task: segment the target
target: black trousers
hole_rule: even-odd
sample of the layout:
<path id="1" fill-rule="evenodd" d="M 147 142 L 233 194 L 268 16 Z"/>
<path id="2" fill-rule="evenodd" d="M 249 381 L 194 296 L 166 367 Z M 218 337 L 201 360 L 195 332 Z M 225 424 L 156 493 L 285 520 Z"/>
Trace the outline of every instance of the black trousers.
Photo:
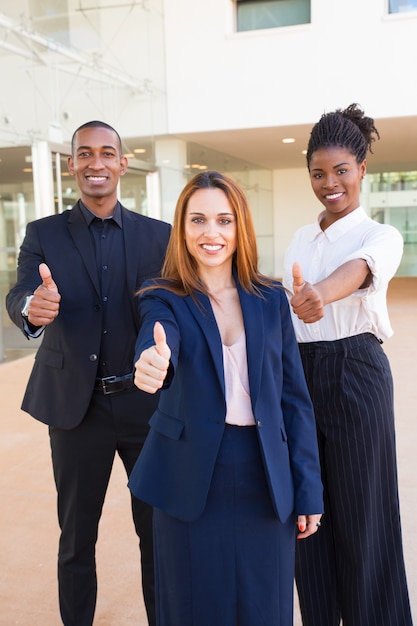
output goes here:
<path id="1" fill-rule="evenodd" d="M 58 497 L 58 515 L 61 532 L 58 557 L 59 598 L 62 621 L 65 626 L 92 626 L 96 604 L 97 586 L 95 551 L 99 522 L 115 455 L 118 453 L 129 475 L 140 452 L 148 431 L 148 417 L 141 419 L 141 414 L 148 414 L 139 406 L 143 395 L 135 388 L 115 394 L 105 395 L 100 392 L 94 392 L 88 412 L 81 424 L 76 429 L 66 430 L 49 427 L 54 475 Z M 143 594 L 150 626 L 155 625 L 154 576 L 152 530 L 152 508 L 132 496 L 132 509 L 134 524 L 140 543 Z"/>
<path id="2" fill-rule="evenodd" d="M 308 386 L 315 409 L 325 498 L 325 512 L 319 532 L 308 540 L 297 542 L 296 557 L 296 580 L 304 626 L 339 626 L 341 618 L 344 626 L 412 626 L 403 554 L 398 496 L 393 401 L 393 386 L 389 362 L 378 340 L 368 333 L 337 341 L 299 344 Z"/>

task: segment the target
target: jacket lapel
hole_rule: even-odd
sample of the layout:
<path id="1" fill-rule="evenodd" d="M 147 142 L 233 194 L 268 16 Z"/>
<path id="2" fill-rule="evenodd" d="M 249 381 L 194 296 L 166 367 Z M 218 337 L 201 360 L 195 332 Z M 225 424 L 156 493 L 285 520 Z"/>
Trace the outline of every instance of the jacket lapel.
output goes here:
<path id="1" fill-rule="evenodd" d="M 265 331 L 262 302 L 261 298 L 244 291 L 238 283 L 237 285 L 244 321 L 248 367 L 248 372 L 250 392 L 253 407 L 255 407 L 256 401 L 260 391 L 260 385 L 265 342 Z"/>
<path id="2" fill-rule="evenodd" d="M 100 292 L 93 247 L 89 231 L 79 205 L 78 201 L 71 211 L 68 220 L 68 228 L 75 246 L 83 260 L 87 273 L 91 280 L 98 295 Z"/>
<path id="3" fill-rule="evenodd" d="M 137 299 L 135 296 L 137 289 L 141 286 L 138 284 L 139 266 L 143 249 L 141 245 L 141 234 L 139 231 L 139 221 L 134 214 L 131 213 L 121 205 L 121 210 L 123 225 L 123 230 L 124 242 L 127 289 L 130 296 L 129 301 L 132 309 L 133 317 L 137 325 L 137 329 L 139 332 L 139 322 L 137 306 Z"/>
<path id="4" fill-rule="evenodd" d="M 138 221 L 133 214 L 129 213 L 122 205 L 121 210 L 122 217 L 125 248 L 125 257 L 127 281 L 127 286 L 129 294 L 134 294 L 137 288 L 137 284 L 136 284 L 138 273 L 138 267 L 141 253 L 140 234 L 138 231 Z"/>
<path id="5" fill-rule="evenodd" d="M 191 296 L 186 296 L 185 301 L 194 317 L 201 328 L 206 340 L 224 396 L 225 394 L 223 363 L 223 355 L 221 339 L 213 311 L 208 297 L 198 292 L 196 295 L 197 304 Z"/>

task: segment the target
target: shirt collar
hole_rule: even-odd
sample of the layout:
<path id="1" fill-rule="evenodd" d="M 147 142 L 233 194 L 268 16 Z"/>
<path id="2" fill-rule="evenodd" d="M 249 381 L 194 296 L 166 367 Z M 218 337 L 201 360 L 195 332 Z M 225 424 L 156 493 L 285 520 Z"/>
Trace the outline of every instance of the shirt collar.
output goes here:
<path id="1" fill-rule="evenodd" d="M 79 205 L 86 221 L 87 225 L 90 226 L 92 222 L 95 218 L 102 219 L 94 214 L 80 199 Z M 121 206 L 119 202 L 117 202 L 114 209 L 114 215 L 104 219 L 111 219 L 122 229 L 123 227 L 121 211 Z"/>
<path id="2" fill-rule="evenodd" d="M 320 234 L 324 234 L 331 244 L 336 241 L 368 217 L 363 207 L 359 206 L 359 207 L 338 220 L 332 224 L 324 231 L 321 230 L 320 224 L 326 212 L 321 212 L 315 225 L 313 236 L 313 240 Z"/>

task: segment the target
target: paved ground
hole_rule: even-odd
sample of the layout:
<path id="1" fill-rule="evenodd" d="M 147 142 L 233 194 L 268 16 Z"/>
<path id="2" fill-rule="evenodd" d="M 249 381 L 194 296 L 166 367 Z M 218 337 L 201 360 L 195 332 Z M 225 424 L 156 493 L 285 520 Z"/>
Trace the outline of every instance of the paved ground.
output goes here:
<path id="1" fill-rule="evenodd" d="M 59 626 L 56 581 L 56 557 L 58 537 L 55 496 L 51 467 L 47 428 L 19 410 L 24 387 L 33 362 L 33 354 L 0 363 L 0 492 L 2 500 L 0 518 L 0 552 L 2 565 L 0 571 L 0 626 Z M 417 279 L 394 279 L 389 293 L 390 313 L 395 335 L 384 346 L 390 359 L 394 375 L 396 396 L 397 440 L 401 504 L 405 552 L 413 614 L 417 620 L 417 546 L 414 527 L 417 512 Z M 97 554 L 99 589 L 95 626 L 147 626 L 141 597 L 137 555 L 138 549 L 130 515 L 129 500 L 123 467 L 117 458 L 114 468 L 101 522 Z M 297 609 L 295 626 L 301 625 Z"/>

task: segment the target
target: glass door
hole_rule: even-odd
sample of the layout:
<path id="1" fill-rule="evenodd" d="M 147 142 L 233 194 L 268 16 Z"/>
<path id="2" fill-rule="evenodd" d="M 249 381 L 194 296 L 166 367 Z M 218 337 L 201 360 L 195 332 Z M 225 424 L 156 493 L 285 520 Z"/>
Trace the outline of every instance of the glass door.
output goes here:
<path id="1" fill-rule="evenodd" d="M 124 176 L 120 180 L 119 198 L 121 202 L 126 208 L 138 213 L 152 217 L 160 218 L 160 199 L 159 174 L 147 164 L 136 159 L 129 158 L 129 163 L 128 168 Z"/>
<path id="2" fill-rule="evenodd" d="M 5 298 L 16 279 L 17 254 L 23 239 L 27 222 L 34 219 L 36 215 L 35 207 L 31 146 L 20 146 L 18 147 L 6 147 L 0 148 L 0 361 L 5 358 L 6 350 L 15 345 L 27 347 L 28 342 L 10 320 L 5 307 Z"/>

